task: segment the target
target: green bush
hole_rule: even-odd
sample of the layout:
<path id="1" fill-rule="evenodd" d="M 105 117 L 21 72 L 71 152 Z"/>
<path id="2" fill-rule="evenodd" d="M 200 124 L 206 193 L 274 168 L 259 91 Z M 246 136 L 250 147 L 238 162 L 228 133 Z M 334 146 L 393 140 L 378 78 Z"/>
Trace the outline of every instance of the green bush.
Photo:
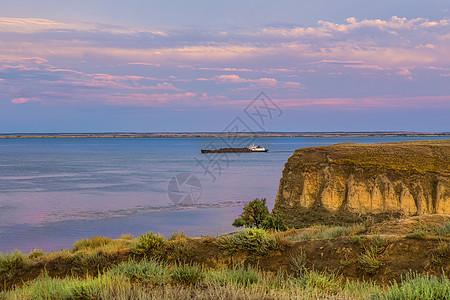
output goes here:
<path id="1" fill-rule="evenodd" d="M 15 251 L 10 254 L 6 253 L 7 254 L 4 254 L 0 252 L 0 279 L 3 275 L 5 279 L 9 280 L 13 278 L 16 274 L 17 273 L 17 269 L 23 267 L 25 264 L 26 260 L 26 256 L 16 249 Z"/>
<path id="2" fill-rule="evenodd" d="M 140 254 L 148 254 L 157 256 L 163 254 L 165 250 L 167 243 L 165 237 L 160 234 L 155 234 L 151 231 L 139 236 L 135 244 L 130 247 L 130 249 L 133 253 Z"/>
<path id="3" fill-rule="evenodd" d="M 286 231 L 288 229 L 286 225 L 285 226 L 285 222 L 282 217 L 278 214 L 271 214 L 266 217 L 262 224 L 262 228 L 267 229 L 274 229 L 282 231 Z"/>
<path id="4" fill-rule="evenodd" d="M 263 255 L 267 253 L 271 250 L 276 250 L 280 248 L 280 247 L 275 238 L 263 229 L 253 228 L 255 229 L 245 229 L 241 231 L 238 231 L 233 234 L 222 236 L 218 238 L 216 242 L 219 248 L 227 254 L 232 254 L 239 251 L 245 251 L 250 254 Z"/>
<path id="5" fill-rule="evenodd" d="M 265 220 L 269 216 L 269 212 L 266 203 L 266 198 L 260 198 L 262 199 L 255 198 L 246 205 L 244 206 L 243 211 L 239 218 L 235 219 L 232 225 L 236 227 L 253 227 L 260 228 Z"/>
<path id="6" fill-rule="evenodd" d="M 205 275 L 201 267 L 193 265 L 184 264 L 179 266 L 174 270 L 173 271 L 171 275 L 172 280 L 179 283 L 192 285 L 201 282 L 205 277 Z"/>

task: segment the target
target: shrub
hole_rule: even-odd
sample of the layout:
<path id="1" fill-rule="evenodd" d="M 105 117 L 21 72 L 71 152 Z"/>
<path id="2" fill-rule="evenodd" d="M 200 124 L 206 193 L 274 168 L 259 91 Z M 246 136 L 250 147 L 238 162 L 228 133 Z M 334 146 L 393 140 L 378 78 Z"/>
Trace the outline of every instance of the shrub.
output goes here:
<path id="1" fill-rule="evenodd" d="M 303 249 L 301 249 L 296 255 L 292 256 L 291 255 L 290 269 L 294 272 L 295 276 L 299 278 L 302 277 L 306 270 L 306 255 Z"/>
<path id="2" fill-rule="evenodd" d="M 316 271 L 312 270 L 305 270 L 301 277 L 298 280 L 300 281 L 300 285 L 306 288 L 316 288 L 334 293 L 339 291 L 342 284 L 342 277 L 339 276 L 333 273 L 321 272 Z"/>
<path id="3" fill-rule="evenodd" d="M 140 236 L 132 247 L 130 248 L 133 253 L 140 254 L 144 254 L 159 255 L 163 254 L 167 244 L 165 237 L 160 234 L 155 234 L 150 231 Z"/>
<path id="4" fill-rule="evenodd" d="M 388 239 L 380 237 L 381 236 L 374 236 L 370 241 L 370 245 L 371 251 L 374 251 L 376 255 L 383 253 L 386 248 L 389 244 L 389 243 Z"/>
<path id="5" fill-rule="evenodd" d="M 168 243 L 167 248 L 167 259 L 185 263 L 191 261 L 194 255 L 194 250 L 191 246 L 187 244 L 186 239 L 176 239 L 178 240 L 173 240 Z"/>
<path id="6" fill-rule="evenodd" d="M 100 271 L 100 270 L 104 268 L 104 267 L 107 262 L 107 257 L 102 253 L 95 252 L 91 253 L 81 253 L 79 252 L 73 255 L 73 265 L 74 263 L 76 269 L 83 271 L 91 269 L 96 269 Z"/>
<path id="7" fill-rule="evenodd" d="M 256 229 L 245 229 L 232 234 L 219 237 L 216 242 L 219 248 L 224 251 L 228 254 L 232 254 L 238 251 L 246 251 L 250 254 L 254 254 L 261 255 L 265 254 L 269 251 L 278 249 L 279 245 L 274 237 L 262 229 L 254 228 Z"/>
<path id="8" fill-rule="evenodd" d="M 266 198 L 260 198 L 262 199 L 255 198 L 246 205 L 245 205 L 243 209 L 243 213 L 233 222 L 233 226 L 238 227 L 253 227 L 260 228 L 265 220 L 269 215 L 268 209 L 266 205 Z"/>
<path id="9" fill-rule="evenodd" d="M 179 266 L 172 272 L 171 277 L 173 281 L 184 284 L 190 284 L 190 285 L 199 283 L 201 281 L 205 278 L 205 274 L 203 273 L 202 268 L 198 266 L 192 265 L 182 264 L 184 265 Z"/>
<path id="10" fill-rule="evenodd" d="M 32 259 L 34 259 L 44 256 L 44 254 L 41 250 L 37 249 L 35 249 L 29 254 L 29 258 Z"/>
<path id="11" fill-rule="evenodd" d="M 72 251 L 75 252 L 82 250 L 92 250 L 96 248 L 101 247 L 110 243 L 113 240 L 109 237 L 95 236 L 93 236 L 89 239 L 85 238 L 81 240 L 75 242 L 73 246 Z"/>
<path id="12" fill-rule="evenodd" d="M 370 274 L 374 274 L 383 264 L 382 262 L 378 260 L 377 255 L 378 248 L 375 247 L 375 246 L 371 246 L 365 250 L 365 252 L 358 257 L 358 261 L 361 267 L 366 273 Z"/>
<path id="13" fill-rule="evenodd" d="M 267 229 L 274 229 L 282 231 L 286 231 L 288 229 L 282 217 L 278 214 L 271 214 L 266 217 L 262 224 L 262 228 Z"/>
<path id="14" fill-rule="evenodd" d="M 182 232 L 173 232 L 169 238 L 168 239 L 169 241 L 173 241 L 182 239 L 186 239 L 187 237 L 184 233 L 184 231 L 180 231 Z"/>
<path id="15" fill-rule="evenodd" d="M 20 251 L 16 250 L 10 254 L 6 253 L 7 254 L 4 254 L 0 252 L 0 276 L 4 274 L 5 278 L 8 280 L 12 279 L 16 274 L 17 273 L 17 269 L 23 267 L 25 264 L 26 260 L 26 256 L 21 253 Z"/>
<path id="16" fill-rule="evenodd" d="M 446 241 L 441 241 L 438 246 L 438 247 L 433 250 L 431 254 L 431 260 L 432 264 L 439 266 L 443 265 L 443 261 L 446 257 L 450 257 L 450 242 Z"/>

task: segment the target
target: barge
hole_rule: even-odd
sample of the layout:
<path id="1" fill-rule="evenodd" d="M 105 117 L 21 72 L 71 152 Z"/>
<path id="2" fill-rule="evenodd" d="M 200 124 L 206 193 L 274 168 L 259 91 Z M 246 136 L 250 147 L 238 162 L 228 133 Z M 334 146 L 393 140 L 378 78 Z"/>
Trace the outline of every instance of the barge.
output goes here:
<path id="1" fill-rule="evenodd" d="M 249 147 L 241 148 L 230 148 L 210 149 L 201 149 L 201 153 L 233 153 L 252 152 L 268 152 L 268 149 L 264 147 L 260 146 L 250 145 Z"/>

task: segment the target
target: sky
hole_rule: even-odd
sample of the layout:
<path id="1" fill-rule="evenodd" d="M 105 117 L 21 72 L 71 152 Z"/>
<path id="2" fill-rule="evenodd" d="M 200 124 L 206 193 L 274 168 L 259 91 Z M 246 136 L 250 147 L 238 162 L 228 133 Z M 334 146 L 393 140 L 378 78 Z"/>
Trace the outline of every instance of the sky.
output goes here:
<path id="1" fill-rule="evenodd" d="M 357 0 L 275 1 L 258 0 L 230 1 L 81 0 L 75 1 L 47 0 L 0 1 L 0 133 L 67 132 L 160 132 L 223 131 L 238 117 L 253 131 L 450 131 L 450 0 L 396 0 L 364 1 Z M 262 127 L 245 113 L 262 91 L 278 111 Z"/>

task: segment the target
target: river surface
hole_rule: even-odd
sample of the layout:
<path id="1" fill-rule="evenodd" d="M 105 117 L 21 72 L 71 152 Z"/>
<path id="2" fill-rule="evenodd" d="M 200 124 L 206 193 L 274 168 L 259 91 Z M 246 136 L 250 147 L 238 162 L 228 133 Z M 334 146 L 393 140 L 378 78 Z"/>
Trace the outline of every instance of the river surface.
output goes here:
<path id="1" fill-rule="evenodd" d="M 242 138 L 233 141 L 233 145 L 253 143 L 270 148 L 268 153 L 248 153 L 217 155 L 199 154 L 202 147 L 226 147 L 229 141 L 218 138 L 60 138 L 34 139 L 0 139 L 0 252 L 9 252 L 15 249 L 28 252 L 36 248 L 48 251 L 70 248 L 77 239 L 100 235 L 116 238 L 123 233 L 130 233 L 136 236 L 147 231 L 158 232 L 167 235 L 182 230 L 189 236 L 212 235 L 233 231 L 232 222 L 240 213 L 244 204 L 254 198 L 266 197 L 269 208 L 273 206 L 284 164 L 295 149 L 307 147 L 347 142 L 365 143 L 393 142 L 425 139 L 410 137 L 266 137 L 257 139 Z"/>

